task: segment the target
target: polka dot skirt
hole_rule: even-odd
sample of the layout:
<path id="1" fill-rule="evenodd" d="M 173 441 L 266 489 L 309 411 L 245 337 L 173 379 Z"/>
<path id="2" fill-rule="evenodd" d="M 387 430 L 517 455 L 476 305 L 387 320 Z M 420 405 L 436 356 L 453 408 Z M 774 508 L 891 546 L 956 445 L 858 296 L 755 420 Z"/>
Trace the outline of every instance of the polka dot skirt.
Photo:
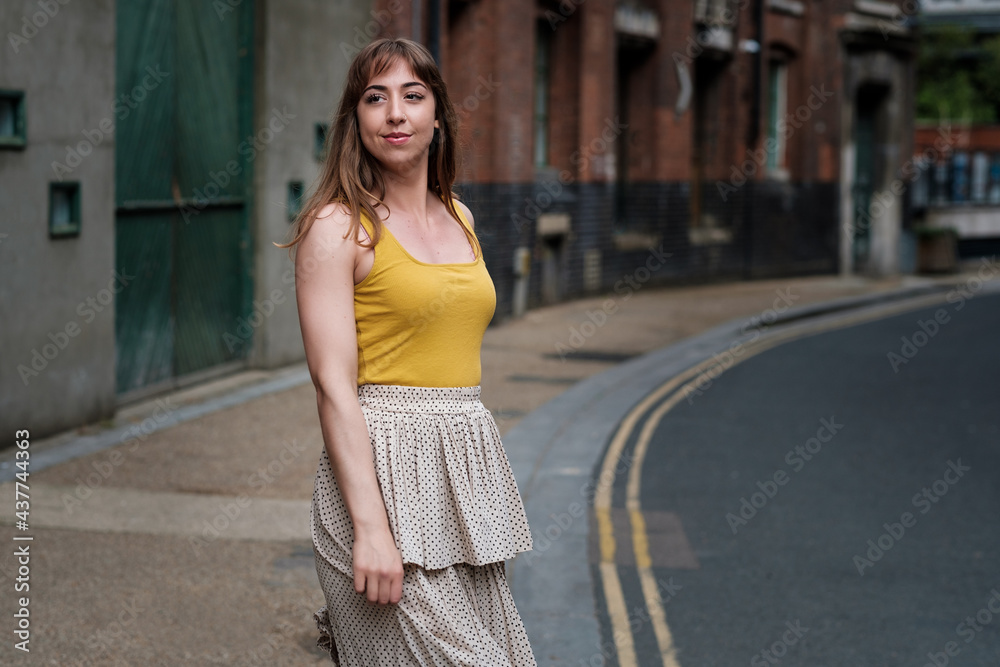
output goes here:
<path id="1" fill-rule="evenodd" d="M 329 650 L 334 663 L 346 667 L 377 665 L 475 665 L 503 667 L 535 666 L 535 661 L 506 580 L 503 561 L 532 548 L 530 532 L 519 494 L 493 416 L 480 401 L 480 386 L 439 388 L 365 384 L 358 387 L 359 399 L 371 439 L 375 469 L 395 541 L 404 558 L 403 597 L 397 605 L 379 606 L 354 590 L 352 568 L 353 529 L 325 450 L 321 457 L 315 483 L 311 517 L 316 566 L 327 604 L 315 614 L 321 634 L 319 644 Z"/>

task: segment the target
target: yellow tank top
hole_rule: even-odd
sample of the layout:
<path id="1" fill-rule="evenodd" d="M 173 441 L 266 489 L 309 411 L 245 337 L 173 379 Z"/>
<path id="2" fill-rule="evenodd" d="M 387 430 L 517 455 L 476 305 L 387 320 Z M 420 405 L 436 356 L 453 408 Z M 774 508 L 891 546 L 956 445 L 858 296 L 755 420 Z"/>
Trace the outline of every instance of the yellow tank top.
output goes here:
<path id="1" fill-rule="evenodd" d="M 495 312 L 496 292 L 483 260 L 481 246 L 476 241 L 476 261 L 464 263 L 431 264 L 415 260 L 384 226 L 382 236 L 374 250 L 374 262 L 370 272 L 355 288 L 355 314 L 357 325 L 358 359 L 358 386 L 366 383 L 432 387 L 475 386 L 481 382 L 481 346 L 484 333 Z M 370 221 L 362 214 L 361 222 L 370 236 L 373 232 Z M 468 230 L 469 224 L 459 208 L 459 215 Z"/>

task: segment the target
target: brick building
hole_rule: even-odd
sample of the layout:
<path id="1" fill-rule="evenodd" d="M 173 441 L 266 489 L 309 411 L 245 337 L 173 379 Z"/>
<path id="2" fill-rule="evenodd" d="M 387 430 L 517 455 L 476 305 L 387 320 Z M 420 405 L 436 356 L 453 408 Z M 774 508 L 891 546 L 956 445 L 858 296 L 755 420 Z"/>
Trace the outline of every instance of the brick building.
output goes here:
<path id="1" fill-rule="evenodd" d="M 378 32 L 418 38 L 436 52 L 461 115 L 464 165 L 457 185 L 474 212 L 498 295 L 498 319 L 527 307 L 611 289 L 623 293 L 641 284 L 856 270 L 895 271 L 902 223 L 896 164 L 913 153 L 911 32 L 894 5 L 876 0 L 663 0 L 645 3 L 604 0 L 254 0 L 56 3 L 14 0 L 0 4 L 0 24 L 8 38 L 0 60 L 0 312 L 10 314 L 0 329 L 0 427 L 30 430 L 37 437 L 111 416 L 120 405 L 246 367 L 276 367 L 303 359 L 290 259 L 270 243 L 284 240 L 303 193 L 319 172 L 327 127 L 351 56 Z"/>
<path id="2" fill-rule="evenodd" d="M 904 206 L 891 185 L 912 144 L 913 39 L 904 14 L 897 5 L 876 0 L 478 0 L 375 1 L 384 35 L 417 37 L 437 55 L 463 120 L 464 164 L 458 189 L 476 214 L 500 300 L 498 314 L 611 288 L 642 266 L 654 248 L 671 256 L 649 279 L 660 282 L 832 272 L 897 272 Z"/>

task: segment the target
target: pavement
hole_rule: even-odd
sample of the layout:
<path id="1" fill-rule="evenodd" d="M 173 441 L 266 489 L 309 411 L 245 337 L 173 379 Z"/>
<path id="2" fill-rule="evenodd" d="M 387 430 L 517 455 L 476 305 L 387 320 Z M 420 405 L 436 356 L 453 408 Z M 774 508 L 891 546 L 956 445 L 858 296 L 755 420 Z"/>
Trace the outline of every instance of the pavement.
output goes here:
<path id="1" fill-rule="evenodd" d="M 313 563 L 307 517 L 314 476 L 322 446 L 314 394 L 304 363 L 272 371 L 252 370 L 122 408 L 113 420 L 30 443 L 30 530 L 14 528 L 14 449 L 0 452 L 1 541 L 30 535 L 30 654 L 15 649 L 10 627 L 0 648 L 0 663 L 42 665 L 329 665 L 318 648 L 312 614 L 323 602 Z M 973 272 L 936 277 L 865 278 L 829 276 L 663 288 L 648 287 L 534 310 L 488 329 L 483 344 L 482 400 L 496 418 L 528 512 L 537 549 L 508 564 L 512 588 L 540 665 L 578 664 L 577 656 L 594 657 L 593 640 L 599 633 L 586 539 L 591 530 L 585 488 L 616 424 L 626 412 L 664 379 L 719 352 L 740 328 L 778 326 L 863 308 L 885 308 L 968 284 Z M 18 561 L 10 547 L 0 555 L 0 616 L 10 620 L 18 609 Z"/>

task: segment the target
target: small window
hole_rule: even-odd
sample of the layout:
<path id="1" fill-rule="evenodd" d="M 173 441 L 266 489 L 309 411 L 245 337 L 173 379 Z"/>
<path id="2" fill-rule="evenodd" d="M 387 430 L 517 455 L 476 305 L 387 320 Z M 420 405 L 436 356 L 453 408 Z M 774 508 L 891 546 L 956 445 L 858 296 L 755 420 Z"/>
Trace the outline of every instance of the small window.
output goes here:
<path id="1" fill-rule="evenodd" d="M 13 148 L 23 148 L 26 143 L 26 129 L 24 109 L 24 95 L 23 91 L 0 90 L 0 147 Z"/>
<path id="2" fill-rule="evenodd" d="M 288 184 L 287 198 L 288 218 L 289 222 L 294 222 L 301 211 L 304 189 L 302 181 L 290 181 Z"/>
<path id="3" fill-rule="evenodd" d="M 315 130 L 314 156 L 317 161 L 322 162 L 325 160 L 326 154 L 326 140 L 329 127 L 329 123 L 315 123 Z"/>
<path id="4" fill-rule="evenodd" d="M 49 201 L 49 233 L 52 238 L 78 236 L 80 229 L 80 187 L 78 182 L 66 182 L 58 183 L 52 182 L 50 186 Z"/>
<path id="5" fill-rule="evenodd" d="M 536 25 L 536 35 L 534 103 L 534 163 L 536 168 L 542 168 L 548 165 L 549 159 L 549 101 L 550 87 L 551 37 L 552 29 L 547 22 L 538 21 Z"/>
<path id="6" fill-rule="evenodd" d="M 785 165 L 787 109 L 787 65 L 783 61 L 774 60 L 769 63 L 768 98 L 768 123 L 767 166 L 769 171 L 776 172 L 782 169 Z"/>

